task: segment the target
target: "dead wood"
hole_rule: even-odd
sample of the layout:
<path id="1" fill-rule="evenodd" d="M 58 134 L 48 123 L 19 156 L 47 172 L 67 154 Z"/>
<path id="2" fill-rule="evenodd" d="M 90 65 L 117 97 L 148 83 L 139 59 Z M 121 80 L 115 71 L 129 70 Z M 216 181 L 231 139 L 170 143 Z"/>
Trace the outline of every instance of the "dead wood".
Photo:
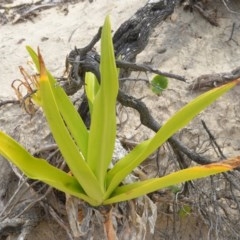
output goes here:
<path id="1" fill-rule="evenodd" d="M 216 73 L 212 74 L 204 74 L 195 79 L 189 86 L 189 89 L 192 90 L 196 91 L 200 90 L 208 90 L 226 83 L 239 78 L 240 76 L 240 67 L 238 67 L 229 72 Z"/>

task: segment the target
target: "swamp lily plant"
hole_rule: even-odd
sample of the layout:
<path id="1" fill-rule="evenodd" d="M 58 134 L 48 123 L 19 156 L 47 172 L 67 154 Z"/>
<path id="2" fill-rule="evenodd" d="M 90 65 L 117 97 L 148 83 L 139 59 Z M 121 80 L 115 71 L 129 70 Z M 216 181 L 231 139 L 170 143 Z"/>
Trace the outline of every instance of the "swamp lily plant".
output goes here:
<path id="1" fill-rule="evenodd" d="M 51 74 L 47 71 L 42 57 L 39 50 L 37 55 L 29 46 L 27 49 L 39 73 L 39 80 L 35 83 L 36 91 L 31 98 L 42 108 L 54 138 L 71 172 L 67 173 L 53 166 L 43 159 L 34 157 L 17 142 L 3 132 L 0 132 L 0 154 L 19 168 L 28 178 L 39 180 L 59 190 L 83 200 L 93 206 L 111 204 L 136 198 L 154 191 L 184 182 L 231 170 L 240 164 L 238 157 L 220 162 L 202 166 L 197 166 L 175 172 L 160 178 L 155 178 L 122 185 L 123 180 L 150 155 L 180 129 L 190 122 L 197 114 L 226 92 L 238 84 L 239 80 L 236 80 L 207 92 L 196 98 L 173 115 L 152 138 L 141 143 L 109 169 L 112 159 L 116 136 L 116 114 L 115 110 L 118 91 L 118 72 L 116 67 L 111 34 L 111 29 L 109 17 L 107 17 L 102 30 L 101 41 L 101 59 L 100 63 L 101 83 L 100 85 L 93 74 L 87 72 L 85 88 L 88 98 L 91 116 L 91 125 L 89 131 L 85 126 L 81 118 L 67 95 Z"/>

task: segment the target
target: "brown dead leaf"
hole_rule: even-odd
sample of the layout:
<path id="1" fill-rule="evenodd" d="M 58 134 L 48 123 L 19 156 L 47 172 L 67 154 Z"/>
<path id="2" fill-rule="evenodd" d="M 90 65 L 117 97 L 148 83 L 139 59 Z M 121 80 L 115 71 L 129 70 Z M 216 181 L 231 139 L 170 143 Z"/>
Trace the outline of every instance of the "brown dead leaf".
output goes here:
<path id="1" fill-rule="evenodd" d="M 114 229 L 112 221 L 112 209 L 105 215 L 106 219 L 104 223 L 104 227 L 106 232 L 107 238 L 109 240 L 115 240 L 117 239 L 115 230 Z"/>

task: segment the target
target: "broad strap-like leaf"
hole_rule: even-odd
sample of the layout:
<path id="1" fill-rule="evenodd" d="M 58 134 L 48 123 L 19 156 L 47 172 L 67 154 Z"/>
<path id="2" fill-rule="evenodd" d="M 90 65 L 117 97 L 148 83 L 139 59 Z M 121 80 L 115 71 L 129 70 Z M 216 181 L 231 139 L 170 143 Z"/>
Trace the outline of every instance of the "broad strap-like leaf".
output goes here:
<path id="1" fill-rule="evenodd" d="M 240 166 L 240 156 L 233 158 L 217 163 L 210 164 L 202 166 L 198 166 L 189 168 L 175 172 L 160 178 L 156 178 L 138 182 L 123 186 L 118 187 L 113 193 L 110 198 L 105 200 L 103 204 L 110 204 L 122 201 L 124 201 L 136 198 L 155 191 L 161 189 L 187 181 L 205 177 L 227 171 L 231 170 L 236 167 Z"/>
<path id="2" fill-rule="evenodd" d="M 88 131 L 83 121 L 78 113 L 75 108 L 70 99 L 65 92 L 61 87 L 59 87 L 57 82 L 49 71 L 47 71 L 48 81 L 52 84 L 49 85 L 52 86 L 52 93 L 54 94 L 54 98 L 57 99 L 56 103 L 58 107 L 60 113 L 64 121 L 70 132 L 76 143 L 79 147 L 85 159 L 86 159 L 87 152 L 88 136 Z M 31 47 L 28 46 L 26 47 L 38 71 L 40 72 L 40 67 L 38 57 L 36 53 Z"/>
<path id="3" fill-rule="evenodd" d="M 54 138 L 61 152 L 71 171 L 78 181 L 88 196 L 93 199 L 98 200 L 101 204 L 103 193 L 100 188 L 99 182 L 89 167 L 72 136 L 71 132 L 69 132 L 69 128 L 64 121 L 61 114 L 59 110 L 59 101 L 63 100 L 55 97 L 57 96 L 54 94 L 55 88 L 60 88 L 60 86 L 55 86 L 51 79 L 47 73 L 43 60 L 39 51 L 40 73 L 40 82 L 39 80 L 40 87 L 39 91 L 41 96 L 42 102 L 42 108 Z"/>
<path id="4" fill-rule="evenodd" d="M 91 125 L 90 127 L 88 149 L 88 155 L 87 160 L 90 167 L 93 171 L 97 178 L 104 192 L 105 182 L 106 172 L 112 159 L 113 152 L 115 143 L 116 131 L 116 115 L 115 111 L 116 105 L 116 100 L 118 92 L 118 78 L 111 35 L 111 28 L 110 24 L 109 17 L 107 17 L 104 24 L 102 31 L 101 42 L 101 58 L 100 63 L 101 81 L 100 88 L 96 96 L 93 104 Z"/>
<path id="5" fill-rule="evenodd" d="M 107 177 L 107 192 L 105 198 L 107 198 L 111 193 L 123 180 L 131 171 L 139 165 L 151 154 L 165 142 L 174 134 L 179 130 L 185 126 L 199 113 L 213 102 L 219 97 L 232 88 L 238 84 L 240 80 L 236 80 L 227 84 L 211 90 L 199 96 L 186 105 L 172 116 L 161 128 L 154 137 L 149 140 L 145 141 L 137 146 L 127 155 L 123 159 L 119 160 L 115 166 L 108 172 Z"/>
<path id="6" fill-rule="evenodd" d="M 75 177 L 71 176 L 65 172 L 49 164 L 46 160 L 39 158 L 35 158 L 29 153 L 17 142 L 12 138 L 6 134 L 0 131 L 0 154 L 15 165 L 28 177 L 32 179 L 39 180 L 59 190 L 77 197 L 82 199 L 86 201 L 90 204 L 97 205 L 95 201 L 88 197 L 80 185 Z"/>

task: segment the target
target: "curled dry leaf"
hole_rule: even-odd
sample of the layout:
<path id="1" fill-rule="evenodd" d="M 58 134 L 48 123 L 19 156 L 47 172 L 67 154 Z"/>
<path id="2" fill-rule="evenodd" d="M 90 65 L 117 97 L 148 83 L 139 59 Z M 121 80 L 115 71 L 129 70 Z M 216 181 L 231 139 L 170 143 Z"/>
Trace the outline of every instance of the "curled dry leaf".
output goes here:
<path id="1" fill-rule="evenodd" d="M 34 74 L 30 75 L 22 66 L 19 66 L 20 72 L 22 75 L 23 76 L 23 80 L 17 79 L 12 82 L 11 86 L 14 90 L 17 97 L 20 103 L 28 114 L 32 115 L 36 112 L 36 108 L 31 98 L 31 97 L 36 91 L 36 89 L 38 85 L 38 80 L 39 76 L 38 74 Z"/>

